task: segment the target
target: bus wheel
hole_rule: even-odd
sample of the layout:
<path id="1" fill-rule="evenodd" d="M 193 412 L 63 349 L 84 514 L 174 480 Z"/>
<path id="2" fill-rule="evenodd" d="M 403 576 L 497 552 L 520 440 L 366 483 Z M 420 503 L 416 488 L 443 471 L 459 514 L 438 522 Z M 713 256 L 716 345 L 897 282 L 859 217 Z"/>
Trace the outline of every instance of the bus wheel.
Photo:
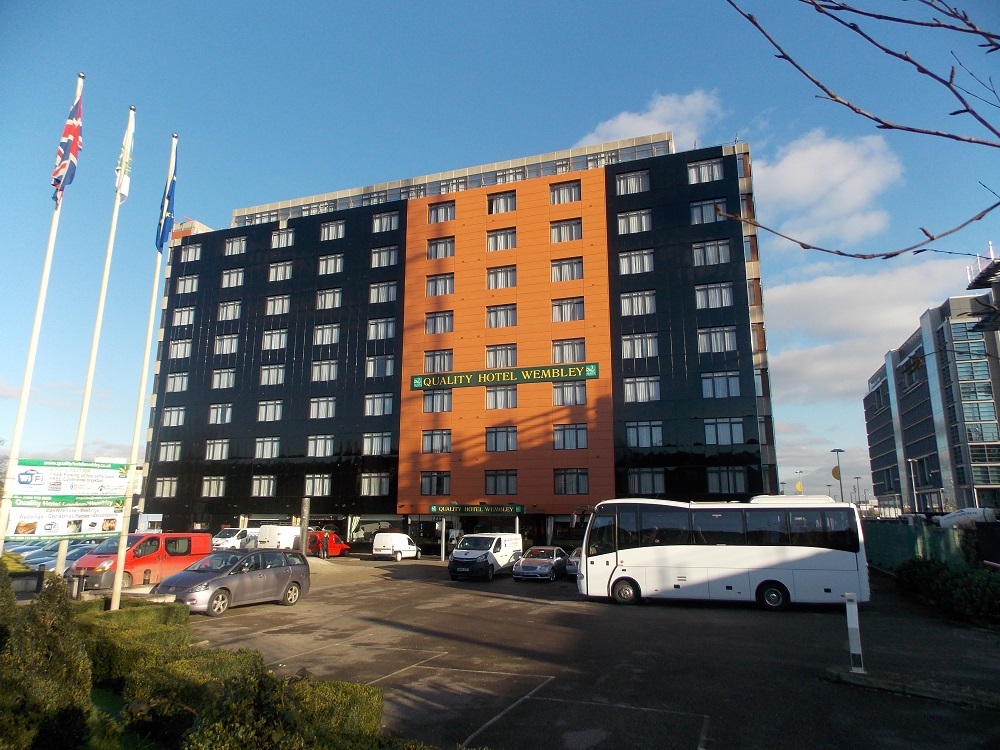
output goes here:
<path id="1" fill-rule="evenodd" d="M 772 611 L 778 611 L 786 608 L 789 601 L 789 595 L 785 586 L 780 583 L 772 581 L 766 581 L 759 586 L 756 593 L 757 603 L 763 608 Z"/>
<path id="2" fill-rule="evenodd" d="M 616 581 L 612 588 L 612 596 L 615 602 L 619 604 L 637 604 L 641 597 L 637 583 L 629 579 L 621 579 Z"/>

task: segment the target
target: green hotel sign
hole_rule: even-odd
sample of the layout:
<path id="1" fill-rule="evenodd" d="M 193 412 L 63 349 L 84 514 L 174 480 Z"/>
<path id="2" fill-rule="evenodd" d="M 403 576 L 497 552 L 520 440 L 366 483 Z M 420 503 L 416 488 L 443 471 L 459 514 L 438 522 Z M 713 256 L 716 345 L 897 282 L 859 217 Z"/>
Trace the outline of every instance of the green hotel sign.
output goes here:
<path id="1" fill-rule="evenodd" d="M 537 382 L 549 382 L 599 378 L 598 363 L 578 363 L 580 364 L 550 365 L 538 367 L 525 367 L 416 375 L 411 378 L 411 390 L 521 384 Z"/>
<path id="2" fill-rule="evenodd" d="M 519 515 L 524 513 L 524 506 L 511 504 L 501 505 L 496 505 L 478 504 L 476 505 L 431 505 L 429 510 L 430 514 L 504 514 L 509 515 L 514 514 Z"/>

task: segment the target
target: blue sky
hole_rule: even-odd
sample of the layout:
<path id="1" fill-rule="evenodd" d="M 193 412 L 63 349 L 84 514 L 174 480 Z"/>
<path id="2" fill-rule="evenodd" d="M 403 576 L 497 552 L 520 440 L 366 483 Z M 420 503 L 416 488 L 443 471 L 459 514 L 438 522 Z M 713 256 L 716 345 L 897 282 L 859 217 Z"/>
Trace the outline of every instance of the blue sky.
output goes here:
<path id="1" fill-rule="evenodd" d="M 740 140 L 751 143 L 758 219 L 814 243 L 856 253 L 892 250 L 920 240 L 919 226 L 937 232 L 954 226 L 997 200 L 979 181 L 997 192 L 997 150 L 877 129 L 817 94 L 725 1 L 663 2 L 355 3 L 178 2 L 0 3 L 0 190 L 2 338 L 0 361 L 0 436 L 10 445 L 53 206 L 49 176 L 78 71 L 87 75 L 83 98 L 84 145 L 75 181 L 66 191 L 20 456 L 69 458 L 73 452 L 112 210 L 115 168 L 130 105 L 137 106 L 131 193 L 120 214 L 83 458 L 129 454 L 154 263 L 154 235 L 173 131 L 179 133 L 177 213 L 219 229 L 229 225 L 232 209 L 671 129 L 679 150 Z M 761 256 L 780 478 L 793 486 L 801 470 L 806 492 L 825 492 L 839 446 L 846 486 L 871 487 L 861 398 L 885 354 L 915 330 L 921 312 L 965 290 L 971 257 L 934 253 L 866 261 L 828 256 L 764 236 Z M 966 118 L 948 117 L 955 103 L 900 63 L 890 63 L 794 0 L 745 0 L 745 4 L 804 64 L 841 94 L 892 119 L 987 137 Z M 913 29 L 891 40 L 946 72 L 952 51 L 981 76 L 996 75 L 998 60 L 984 58 L 971 42 Z M 985 254 L 990 240 L 1000 241 L 999 212 L 933 247 L 945 252 Z M 994 1 L 970 0 L 961 5 L 986 26 L 1000 27 Z M 914 3 L 861 0 L 868 7 L 911 10 Z"/>

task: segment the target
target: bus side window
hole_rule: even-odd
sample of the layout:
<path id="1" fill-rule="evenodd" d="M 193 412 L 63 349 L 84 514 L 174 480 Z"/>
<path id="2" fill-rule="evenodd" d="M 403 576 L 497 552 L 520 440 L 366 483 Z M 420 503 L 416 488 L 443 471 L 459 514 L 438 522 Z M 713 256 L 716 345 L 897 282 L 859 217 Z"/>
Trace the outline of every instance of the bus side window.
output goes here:
<path id="1" fill-rule="evenodd" d="M 854 513 L 849 510 L 825 510 L 825 516 L 827 536 L 827 546 L 833 549 L 857 553 L 860 545 L 856 526 Z"/>
<path id="2" fill-rule="evenodd" d="M 755 510 L 746 510 L 747 545 L 756 546 L 779 546 L 788 545 L 789 537 L 786 513 L 784 510 Z"/>
<path id="3" fill-rule="evenodd" d="M 823 525 L 821 510 L 806 510 L 794 509 L 789 512 L 791 520 L 791 541 L 793 545 L 799 546 L 818 547 L 827 547 L 826 535 Z"/>

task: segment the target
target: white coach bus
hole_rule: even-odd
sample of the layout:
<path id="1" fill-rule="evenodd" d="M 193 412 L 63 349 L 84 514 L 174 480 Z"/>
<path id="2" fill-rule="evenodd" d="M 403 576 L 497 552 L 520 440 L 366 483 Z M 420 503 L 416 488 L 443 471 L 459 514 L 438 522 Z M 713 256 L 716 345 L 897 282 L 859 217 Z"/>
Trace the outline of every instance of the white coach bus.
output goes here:
<path id="1" fill-rule="evenodd" d="M 609 597 L 620 604 L 633 604 L 644 598 L 755 601 L 766 609 L 779 610 L 791 603 L 840 603 L 849 592 L 861 603 L 870 599 L 867 559 L 857 507 L 822 496 L 756 496 L 748 502 L 694 503 L 645 499 L 614 499 L 603 501 L 590 511 L 578 577 L 578 590 L 587 597 Z"/>

